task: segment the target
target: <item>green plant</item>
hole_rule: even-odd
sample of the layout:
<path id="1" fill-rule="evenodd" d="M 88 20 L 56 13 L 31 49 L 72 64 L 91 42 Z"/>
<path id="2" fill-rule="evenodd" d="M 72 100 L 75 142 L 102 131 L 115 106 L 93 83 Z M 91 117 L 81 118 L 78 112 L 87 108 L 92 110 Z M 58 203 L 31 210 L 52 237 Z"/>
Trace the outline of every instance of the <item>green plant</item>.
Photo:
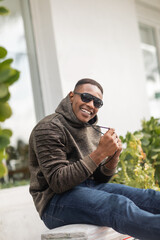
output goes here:
<path id="1" fill-rule="evenodd" d="M 124 148 L 120 156 L 120 159 L 118 167 L 118 171 L 116 175 L 114 177 L 112 181 L 118 183 L 140 188 L 151 188 L 156 190 L 160 190 L 159 186 L 155 181 L 155 170 L 150 162 L 147 158 L 142 148 L 142 144 L 141 141 L 142 137 L 142 133 L 140 132 L 136 132 L 132 134 L 132 133 L 128 132 L 124 139 L 122 136 L 120 137 L 124 145 Z"/>
<path id="2" fill-rule="evenodd" d="M 1 182 L 0 184 L 0 189 L 10 188 L 15 187 L 27 185 L 29 184 L 29 180 L 22 180 L 18 181 L 4 183 L 2 184 Z"/>
<path id="3" fill-rule="evenodd" d="M 141 135 L 141 141 L 143 150 L 146 154 L 146 157 L 147 159 L 155 170 L 155 180 L 160 186 L 160 119 L 159 119 L 152 117 L 148 121 L 144 120 L 142 122 L 142 130 L 134 133 L 136 133 Z"/>
<path id="4" fill-rule="evenodd" d="M 6 59 L 7 54 L 7 50 L 3 47 L 0 46 L 0 122 L 3 122 L 12 115 L 12 111 L 8 101 L 10 98 L 10 93 L 9 88 L 14 82 L 18 80 L 20 73 L 20 72 L 10 66 L 12 65 L 13 59 Z M 8 145 L 10 142 L 10 138 L 13 132 L 9 129 L 3 129 L 1 125 L 0 126 L 0 178 L 4 176 L 7 172 L 7 169 L 3 161 L 3 160 L 7 158 L 6 152 L 5 150 Z M 4 7 L 0 7 L 0 15 L 4 15 L 9 13 L 9 10 Z"/>
<path id="5" fill-rule="evenodd" d="M 0 15 L 8 15 L 9 13 L 9 11 L 6 7 L 0 6 Z M 0 1 L 4 1 L 2 0 L 0 0 Z"/>

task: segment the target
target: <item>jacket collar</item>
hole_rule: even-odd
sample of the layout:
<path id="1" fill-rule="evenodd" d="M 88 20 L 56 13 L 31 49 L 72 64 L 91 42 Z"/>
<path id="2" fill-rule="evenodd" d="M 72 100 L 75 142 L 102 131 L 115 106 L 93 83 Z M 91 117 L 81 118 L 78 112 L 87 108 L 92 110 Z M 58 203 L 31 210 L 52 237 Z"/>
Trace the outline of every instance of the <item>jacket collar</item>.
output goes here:
<path id="1" fill-rule="evenodd" d="M 88 126 L 94 124 L 96 124 L 98 120 L 97 114 L 94 118 L 92 118 L 88 123 L 84 123 L 79 120 L 74 113 L 72 107 L 70 100 L 69 93 L 60 103 L 56 109 L 55 112 L 62 115 L 66 120 L 67 118 L 67 122 L 68 120 L 72 126 L 77 127 L 83 127 Z"/>

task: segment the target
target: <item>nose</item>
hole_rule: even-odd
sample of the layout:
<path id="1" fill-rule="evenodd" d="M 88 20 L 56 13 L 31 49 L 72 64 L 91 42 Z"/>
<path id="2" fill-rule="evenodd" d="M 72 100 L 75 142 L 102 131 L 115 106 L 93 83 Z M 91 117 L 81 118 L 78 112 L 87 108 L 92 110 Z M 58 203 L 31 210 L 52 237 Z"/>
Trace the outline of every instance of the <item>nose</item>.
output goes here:
<path id="1" fill-rule="evenodd" d="M 90 102 L 86 103 L 86 105 L 93 109 L 94 107 L 94 103 L 92 99 Z"/>

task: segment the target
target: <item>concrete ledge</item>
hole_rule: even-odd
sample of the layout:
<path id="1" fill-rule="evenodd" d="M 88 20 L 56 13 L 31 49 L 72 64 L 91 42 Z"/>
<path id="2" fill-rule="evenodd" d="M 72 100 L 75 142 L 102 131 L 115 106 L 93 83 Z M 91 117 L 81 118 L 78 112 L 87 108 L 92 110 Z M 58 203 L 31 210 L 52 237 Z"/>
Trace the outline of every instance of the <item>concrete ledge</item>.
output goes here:
<path id="1" fill-rule="evenodd" d="M 125 239 L 130 240 L 135 238 L 129 237 L 130 236 L 120 234 L 112 229 L 112 228 L 103 227 L 93 226 L 95 225 L 78 224 L 74 224 L 72 225 L 68 225 L 50 230 L 47 231 L 41 235 L 41 240 L 65 240 L 69 239 L 76 240 L 127 240 Z"/>
<path id="2" fill-rule="evenodd" d="M 29 186 L 22 186 L 18 187 L 0 190 L 0 240 L 40 240 L 42 231 L 43 232 L 48 230 L 47 229 L 44 224 L 41 220 L 36 210 L 31 196 L 29 193 Z"/>

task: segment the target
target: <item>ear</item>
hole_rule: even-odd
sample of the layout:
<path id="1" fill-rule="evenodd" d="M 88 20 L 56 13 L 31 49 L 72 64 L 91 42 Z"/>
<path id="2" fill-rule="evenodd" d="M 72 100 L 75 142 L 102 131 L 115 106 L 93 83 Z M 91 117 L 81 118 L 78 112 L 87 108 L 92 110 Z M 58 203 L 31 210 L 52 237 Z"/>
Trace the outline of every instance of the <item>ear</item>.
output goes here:
<path id="1" fill-rule="evenodd" d="M 71 104 L 73 101 L 74 91 L 73 93 L 72 90 L 69 94 Z"/>

